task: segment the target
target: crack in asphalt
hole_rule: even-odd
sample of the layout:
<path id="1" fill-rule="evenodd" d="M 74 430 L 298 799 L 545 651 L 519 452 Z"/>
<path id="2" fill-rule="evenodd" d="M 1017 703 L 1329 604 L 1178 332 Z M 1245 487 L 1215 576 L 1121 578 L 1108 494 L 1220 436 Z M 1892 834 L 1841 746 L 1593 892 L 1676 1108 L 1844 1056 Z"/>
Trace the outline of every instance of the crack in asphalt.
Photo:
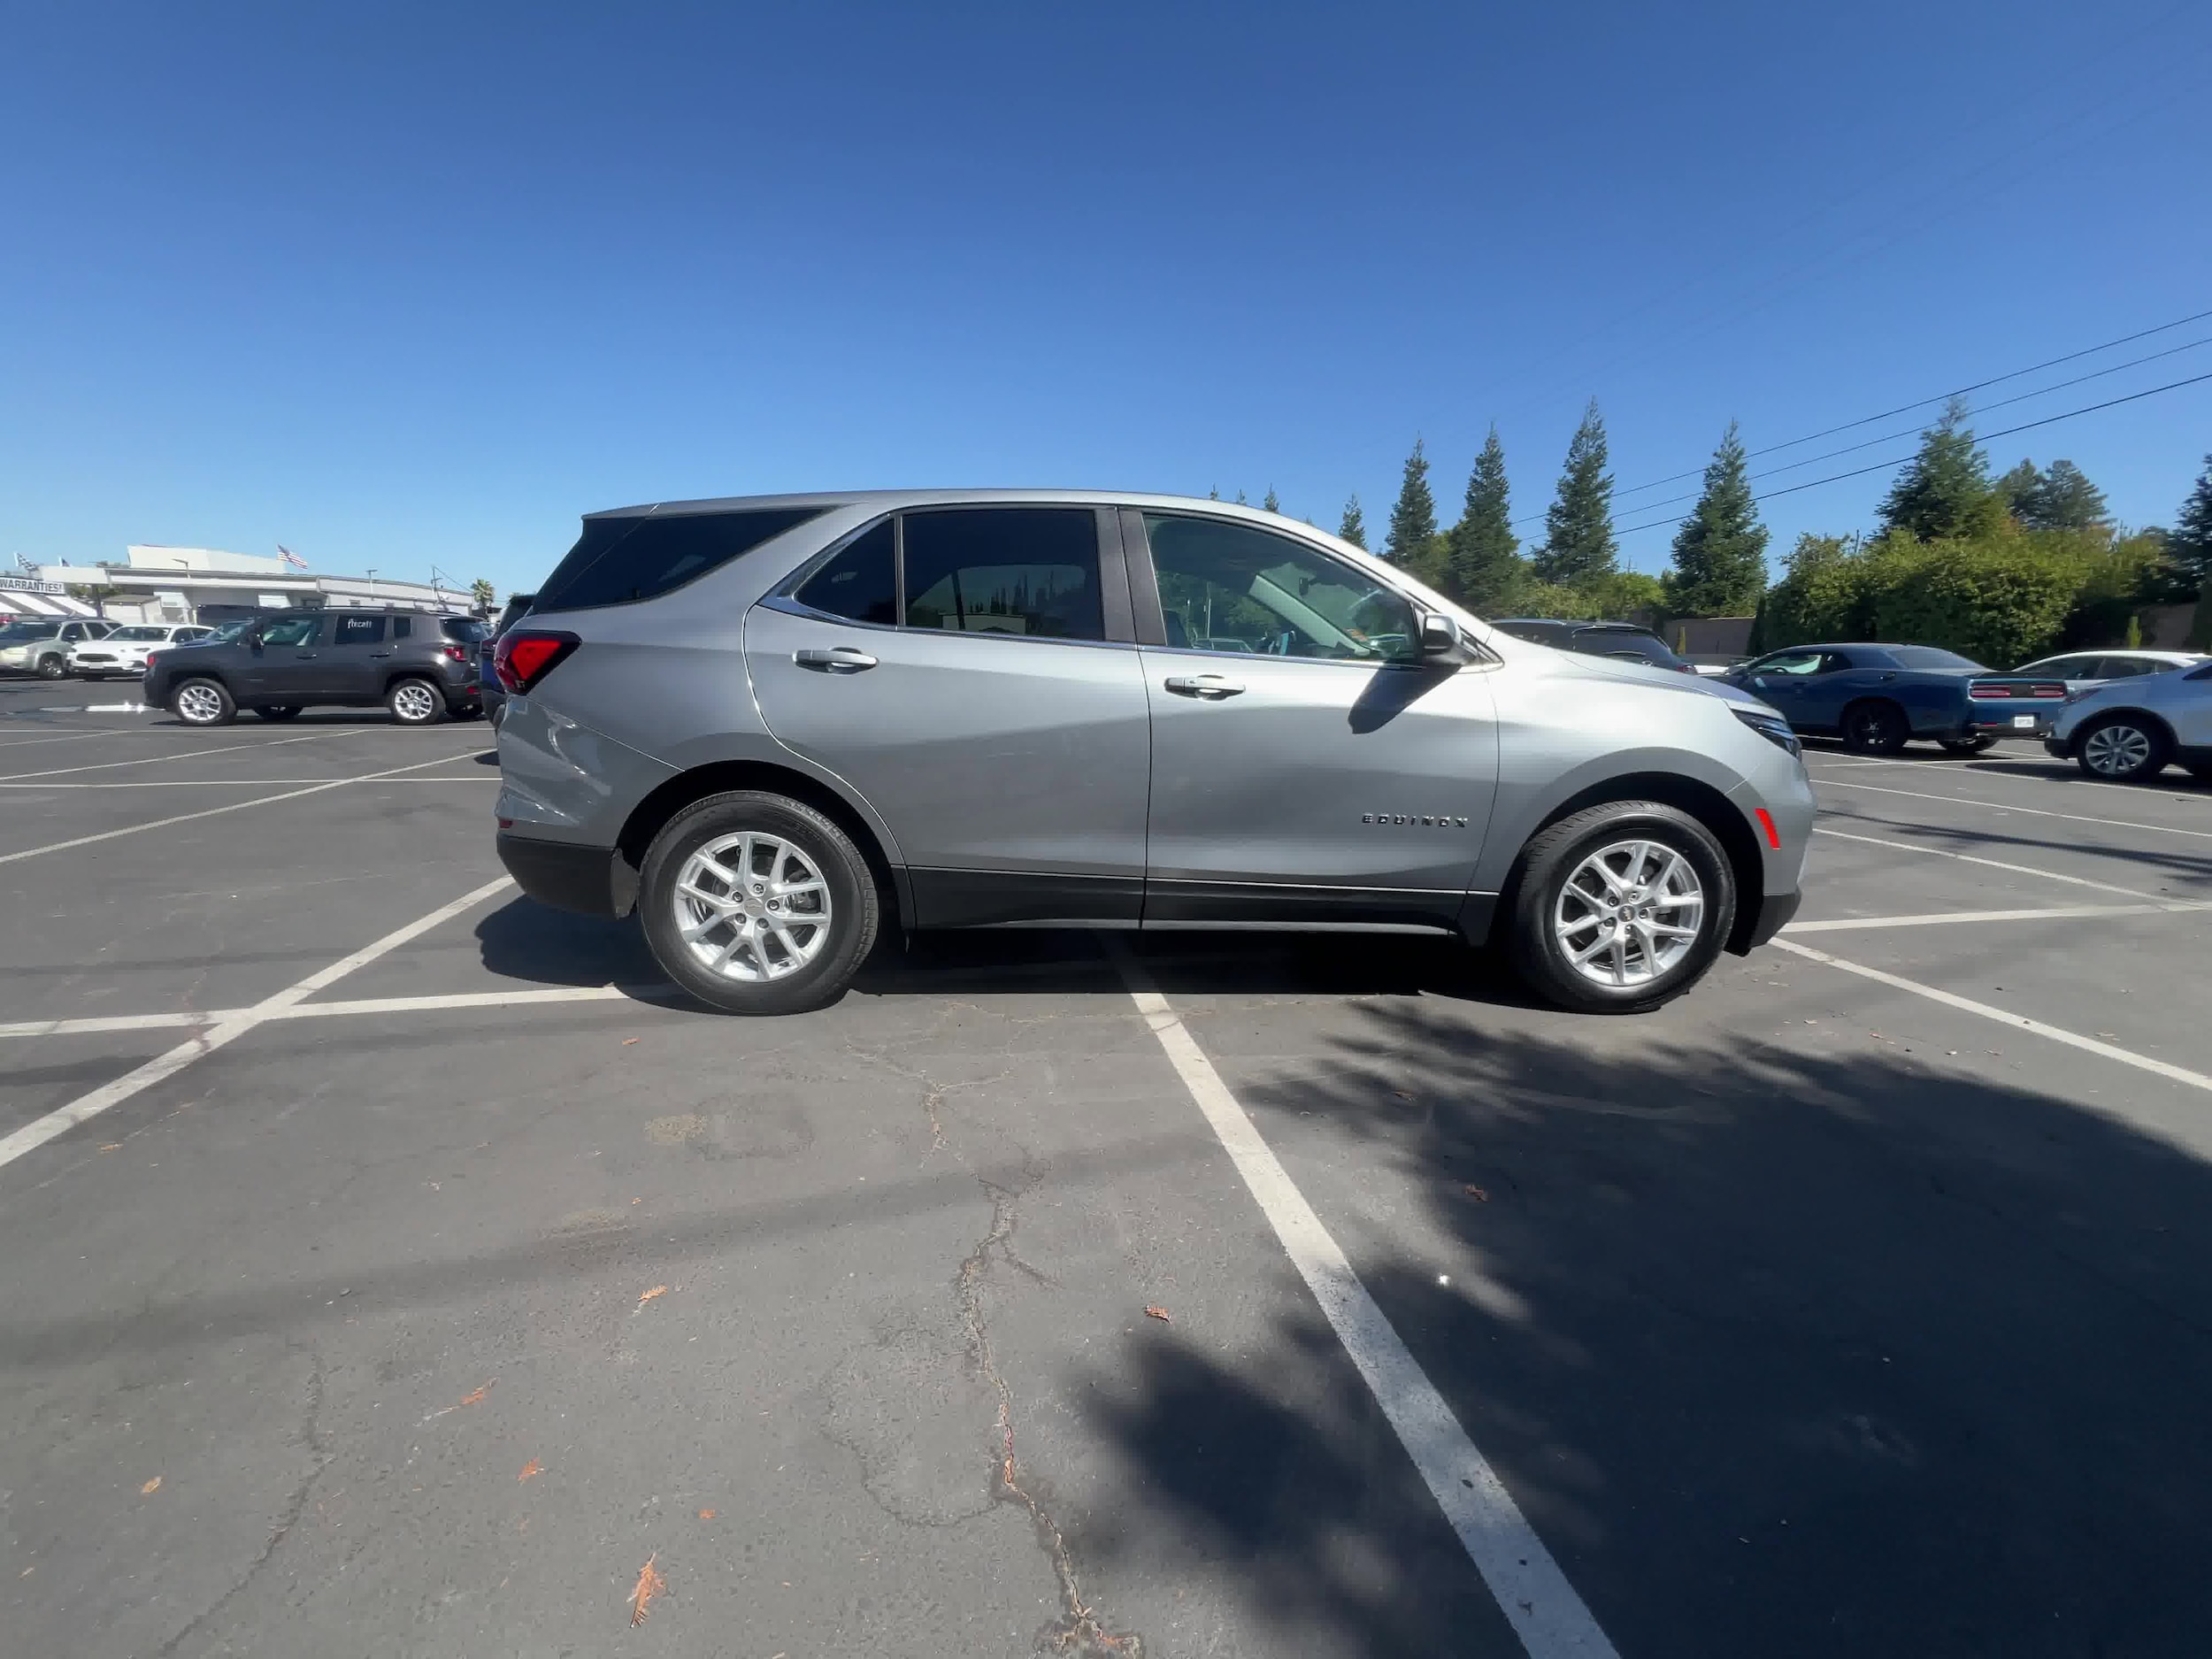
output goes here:
<path id="1" fill-rule="evenodd" d="M 993 1205 L 990 1226 L 959 1267 L 955 1291 L 968 1334 L 973 1363 L 997 1398 L 994 1497 L 1019 1508 L 1028 1516 L 1040 1547 L 1055 1573 L 1063 1614 L 1039 1632 L 1039 1648 L 1094 1659 L 1112 1655 L 1141 1659 L 1143 1645 L 1137 1634 L 1108 1631 L 1084 1596 L 1066 1539 L 1038 1497 L 1025 1486 L 1017 1452 L 1015 1397 L 995 1360 L 982 1301 L 982 1279 L 993 1256 L 1041 1284 L 1052 1281 L 1016 1253 L 1012 1242 L 1019 1198 L 1041 1182 L 1046 1171 L 1025 1161 L 1020 1191 L 977 1177 Z"/>
<path id="2" fill-rule="evenodd" d="M 303 1347 L 311 1364 L 301 1437 L 314 1457 L 313 1464 L 287 1500 L 264 1547 L 234 1584 L 168 1640 L 157 1652 L 157 1659 L 169 1659 L 186 1641 L 242 1593 L 273 1560 L 278 1549 L 303 1516 L 310 1494 L 335 1455 L 319 1427 L 324 1400 L 326 1369 L 319 1349 L 311 1345 L 287 1344 L 296 1350 Z"/>

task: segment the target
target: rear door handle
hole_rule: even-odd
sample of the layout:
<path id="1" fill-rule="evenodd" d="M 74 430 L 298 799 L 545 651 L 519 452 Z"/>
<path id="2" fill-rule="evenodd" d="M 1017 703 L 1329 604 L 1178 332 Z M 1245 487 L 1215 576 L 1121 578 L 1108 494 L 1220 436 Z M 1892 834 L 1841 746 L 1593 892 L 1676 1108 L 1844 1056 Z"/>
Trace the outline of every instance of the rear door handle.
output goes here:
<path id="1" fill-rule="evenodd" d="M 840 646 L 827 649 L 810 648 L 796 650 L 794 659 L 799 665 L 833 673 L 855 673 L 878 666 L 878 658 L 854 647 Z"/>
<path id="2" fill-rule="evenodd" d="M 1164 681 L 1166 690 L 1179 695 L 1210 700 L 1218 700 L 1241 694 L 1246 688 L 1243 684 L 1228 680 L 1222 676 L 1211 673 L 1189 677 L 1170 677 Z"/>

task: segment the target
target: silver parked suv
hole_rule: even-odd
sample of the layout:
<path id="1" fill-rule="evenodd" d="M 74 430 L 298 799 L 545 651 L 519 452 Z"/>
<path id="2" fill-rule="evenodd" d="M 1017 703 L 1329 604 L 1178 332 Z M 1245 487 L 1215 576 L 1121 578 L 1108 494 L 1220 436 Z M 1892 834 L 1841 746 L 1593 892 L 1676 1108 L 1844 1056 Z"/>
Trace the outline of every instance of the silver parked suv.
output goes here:
<path id="1" fill-rule="evenodd" d="M 668 503 L 597 514 L 495 653 L 508 707 L 500 731 L 499 853 L 526 892 L 553 905 L 617 918 L 636 908 L 660 964 L 702 1001 L 733 1012 L 788 1012 L 833 1000 L 867 956 L 887 909 L 905 929 L 1018 926 L 1340 930 L 1502 938 L 1527 983 L 1555 1002 L 1597 1011 L 1651 1009 L 1694 984 L 1723 949 L 1749 950 L 1794 913 L 1814 807 L 1795 738 L 1770 709 L 1676 672 L 1556 651 L 1503 635 L 1360 549 L 1277 515 L 1210 502 L 1081 491 L 887 491 Z"/>

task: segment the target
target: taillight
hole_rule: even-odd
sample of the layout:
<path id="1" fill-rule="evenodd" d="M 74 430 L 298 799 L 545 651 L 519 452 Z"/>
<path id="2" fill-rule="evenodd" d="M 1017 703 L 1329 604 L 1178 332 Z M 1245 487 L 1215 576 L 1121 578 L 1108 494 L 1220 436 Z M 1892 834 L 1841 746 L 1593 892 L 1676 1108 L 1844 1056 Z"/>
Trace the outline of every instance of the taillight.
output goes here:
<path id="1" fill-rule="evenodd" d="M 502 636 L 495 648 L 494 667 L 501 684 L 510 694 L 526 694 L 580 645 L 580 639 L 572 634 L 514 631 Z"/>
<path id="2" fill-rule="evenodd" d="M 445 660 L 449 663 L 466 663 L 470 655 L 457 645 L 449 645 L 445 648 Z"/>

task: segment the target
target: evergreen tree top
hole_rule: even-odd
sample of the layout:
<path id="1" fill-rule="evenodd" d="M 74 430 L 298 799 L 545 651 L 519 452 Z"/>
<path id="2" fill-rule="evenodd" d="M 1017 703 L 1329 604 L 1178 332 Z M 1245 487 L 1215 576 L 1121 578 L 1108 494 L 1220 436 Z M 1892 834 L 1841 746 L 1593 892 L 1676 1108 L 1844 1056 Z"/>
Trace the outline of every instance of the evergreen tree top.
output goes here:
<path id="1" fill-rule="evenodd" d="M 1279 513 L 1281 510 L 1279 500 L 1274 487 L 1271 484 L 1268 488 L 1261 504 L 1264 511 L 1273 513 Z"/>
<path id="2" fill-rule="evenodd" d="M 1340 539 L 1363 549 L 1368 547 L 1363 516 L 1358 495 L 1355 492 L 1348 500 L 1342 514 L 1338 533 Z"/>
<path id="3" fill-rule="evenodd" d="M 2212 585 L 2212 455 L 2206 456 L 2204 468 L 2165 540 L 2170 557 L 2201 588 Z"/>
<path id="4" fill-rule="evenodd" d="M 1400 495 L 1392 511 L 1385 547 L 1385 557 L 1402 566 L 1407 565 L 1424 549 L 1436 533 L 1435 506 L 1428 479 L 1429 467 L 1423 442 L 1418 438 L 1405 464 Z"/>
<path id="5" fill-rule="evenodd" d="M 1686 615 L 1745 615 L 1755 609 L 1766 586 L 1764 556 L 1769 534 L 1759 520 L 1746 468 L 1747 457 L 1737 423 L 1732 420 L 1705 473 L 1701 499 L 1675 537 L 1668 580 L 1670 607 Z"/>
<path id="6" fill-rule="evenodd" d="M 1548 511 L 1546 545 L 1532 556 L 1537 575 L 1546 581 L 1574 583 L 1616 572 L 1617 549 L 1609 517 L 1613 480 L 1608 470 L 1608 442 L 1596 399 L 1593 396 L 1571 442 L 1555 498 Z"/>
<path id="7" fill-rule="evenodd" d="M 2005 513 L 2005 504 L 1989 474 L 1986 454 L 1976 445 L 1963 400 L 1953 399 L 1937 423 L 1925 431 L 1920 449 L 1898 477 L 1880 507 L 1883 532 L 1901 531 L 1922 541 L 1993 534 Z"/>

